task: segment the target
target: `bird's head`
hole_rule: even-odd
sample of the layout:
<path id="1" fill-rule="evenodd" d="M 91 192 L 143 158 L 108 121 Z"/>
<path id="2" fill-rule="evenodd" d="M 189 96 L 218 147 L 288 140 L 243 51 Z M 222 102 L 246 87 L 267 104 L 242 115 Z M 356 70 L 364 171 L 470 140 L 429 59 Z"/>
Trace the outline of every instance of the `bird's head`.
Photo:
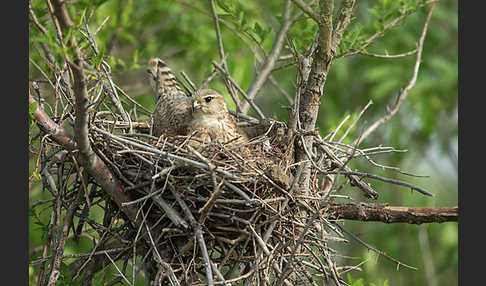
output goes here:
<path id="1" fill-rule="evenodd" d="M 223 96 L 214 90 L 208 89 L 203 89 L 198 92 L 193 96 L 192 105 L 192 112 L 195 117 L 204 116 L 218 117 L 222 115 L 227 112 L 227 108 L 226 103 Z"/>

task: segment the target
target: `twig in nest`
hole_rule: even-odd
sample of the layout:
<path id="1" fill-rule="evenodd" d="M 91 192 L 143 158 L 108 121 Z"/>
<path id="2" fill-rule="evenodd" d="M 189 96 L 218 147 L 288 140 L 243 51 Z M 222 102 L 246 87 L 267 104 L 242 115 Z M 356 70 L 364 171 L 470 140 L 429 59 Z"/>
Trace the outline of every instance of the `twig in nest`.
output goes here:
<path id="1" fill-rule="evenodd" d="M 366 177 L 379 180 L 390 183 L 398 185 L 400 185 L 408 187 L 421 193 L 428 196 L 433 196 L 435 195 L 431 193 L 422 188 L 416 186 L 402 181 L 383 177 L 377 175 L 366 173 L 356 171 L 346 170 L 342 172 L 339 173 L 352 176 Z M 322 173 L 325 174 L 336 174 L 339 172 L 335 171 L 326 171 Z"/>
<path id="2" fill-rule="evenodd" d="M 159 155 L 165 156 L 172 159 L 179 160 L 183 162 L 201 168 L 206 169 L 210 168 L 206 165 L 199 162 L 166 152 L 159 150 L 155 148 L 140 144 L 136 142 L 117 136 L 106 131 L 96 127 L 91 127 L 96 131 L 101 133 L 117 141 L 124 143 L 129 144 L 134 146 Z M 215 168 L 215 171 L 218 172 L 231 179 L 237 180 L 250 181 L 254 181 L 250 178 L 243 178 L 232 174 L 226 171 L 219 168 Z"/>
<path id="3" fill-rule="evenodd" d="M 194 232 L 200 249 L 201 251 L 204 262 L 204 266 L 206 270 L 206 275 L 208 286 L 212 286 L 214 285 L 212 272 L 211 261 L 208 254 L 201 227 L 192 214 L 190 209 L 172 185 L 168 183 L 169 190 L 171 191 L 189 221 Z"/>
<path id="4" fill-rule="evenodd" d="M 349 174 L 349 177 L 353 184 L 359 187 L 368 197 L 372 198 L 377 199 L 379 195 L 376 191 L 374 191 L 368 183 L 364 182 L 359 178 L 355 175 Z M 334 153 L 325 146 L 322 144 L 318 146 L 332 159 L 333 163 L 334 163 L 340 168 L 344 167 L 343 171 L 346 172 L 352 172 L 350 168 L 344 165 L 344 163 L 339 160 Z"/>

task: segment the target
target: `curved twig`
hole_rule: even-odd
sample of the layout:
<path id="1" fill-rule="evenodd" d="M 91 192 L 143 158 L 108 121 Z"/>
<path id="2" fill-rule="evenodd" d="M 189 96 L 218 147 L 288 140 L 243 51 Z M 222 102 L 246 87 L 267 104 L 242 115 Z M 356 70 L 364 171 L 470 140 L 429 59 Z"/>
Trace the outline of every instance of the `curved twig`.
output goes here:
<path id="1" fill-rule="evenodd" d="M 412 77 L 409 82 L 407 86 L 401 91 L 393 107 L 388 112 L 385 116 L 381 118 L 376 121 L 364 131 L 361 137 L 356 140 L 353 145 L 357 146 L 366 138 L 380 126 L 384 124 L 392 118 L 396 114 L 404 100 L 409 93 L 411 89 L 415 86 L 420 66 L 422 55 L 424 41 L 427 33 L 428 28 L 432 13 L 435 7 L 436 2 L 433 2 L 428 12 L 426 20 L 424 25 L 423 30 L 418 42 L 415 65 L 414 66 Z"/>

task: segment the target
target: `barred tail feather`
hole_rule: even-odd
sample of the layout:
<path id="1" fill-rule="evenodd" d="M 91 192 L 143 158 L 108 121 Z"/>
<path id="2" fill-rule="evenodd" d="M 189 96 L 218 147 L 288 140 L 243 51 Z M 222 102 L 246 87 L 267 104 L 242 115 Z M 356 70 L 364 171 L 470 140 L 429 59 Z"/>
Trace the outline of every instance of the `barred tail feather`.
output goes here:
<path id="1" fill-rule="evenodd" d="M 181 93 L 182 91 L 176 80 L 175 75 L 165 62 L 158 58 L 152 58 L 149 62 L 149 68 L 147 71 L 149 75 L 150 83 L 154 92 L 156 97 L 157 102 L 161 96 L 169 96 Z"/>

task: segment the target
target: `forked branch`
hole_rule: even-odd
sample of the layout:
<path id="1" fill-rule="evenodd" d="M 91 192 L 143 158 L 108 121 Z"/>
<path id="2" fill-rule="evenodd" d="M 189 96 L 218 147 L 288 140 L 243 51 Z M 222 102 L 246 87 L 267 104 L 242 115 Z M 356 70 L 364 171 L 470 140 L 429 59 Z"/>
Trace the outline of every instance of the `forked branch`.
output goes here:
<path id="1" fill-rule="evenodd" d="M 428 12 L 422 32 L 418 42 L 417 47 L 416 59 L 414 67 L 412 76 L 408 84 L 400 93 L 394 105 L 385 116 L 381 118 L 376 121 L 363 132 L 362 136 L 356 140 L 353 144 L 357 146 L 366 138 L 372 133 L 379 127 L 384 124 L 392 118 L 398 111 L 401 105 L 412 88 L 415 86 L 421 62 L 424 41 L 426 36 L 429 24 L 436 2 L 433 2 Z"/>

